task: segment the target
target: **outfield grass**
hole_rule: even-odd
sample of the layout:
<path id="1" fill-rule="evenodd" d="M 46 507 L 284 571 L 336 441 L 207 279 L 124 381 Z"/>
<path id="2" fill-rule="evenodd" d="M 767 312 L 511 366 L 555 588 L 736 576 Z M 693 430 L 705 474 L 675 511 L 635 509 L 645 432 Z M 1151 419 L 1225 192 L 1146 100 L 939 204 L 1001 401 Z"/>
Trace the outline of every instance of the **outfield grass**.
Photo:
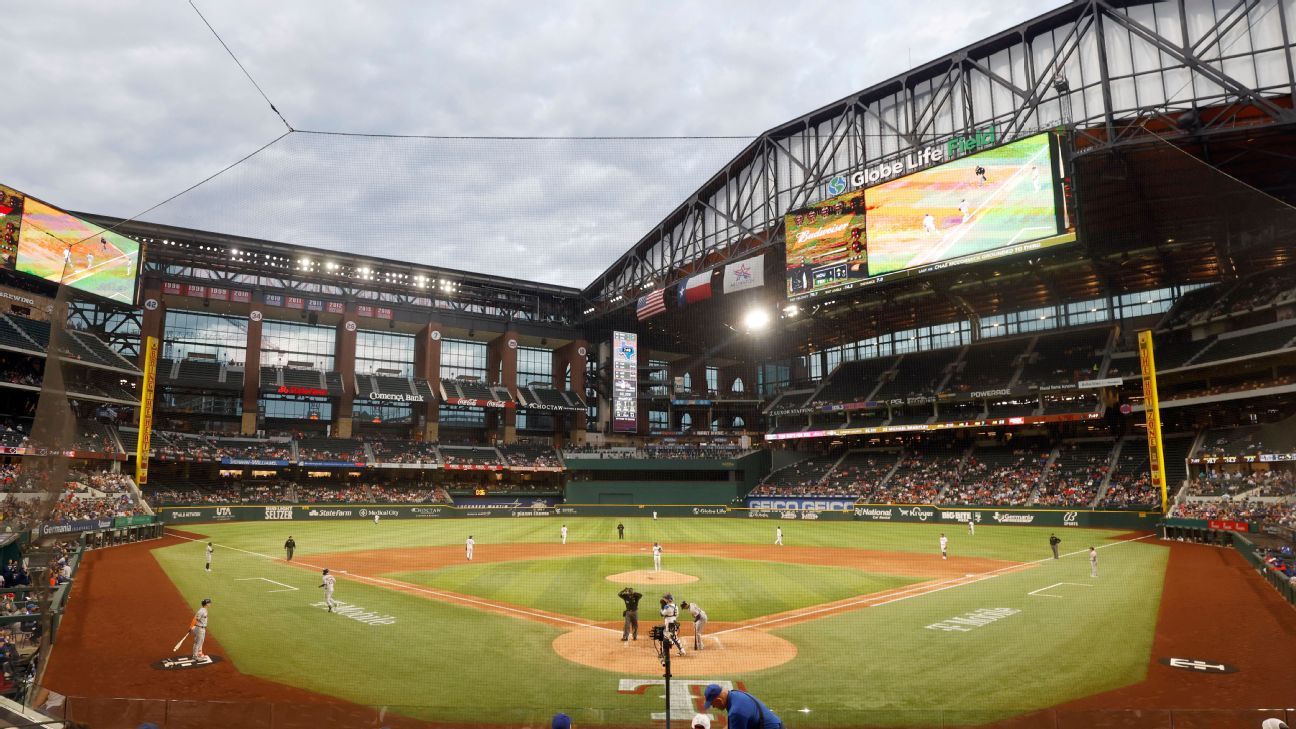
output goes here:
<path id="1" fill-rule="evenodd" d="M 671 592 L 677 601 L 699 602 L 711 620 L 737 621 L 881 591 L 920 581 L 922 579 L 873 574 L 854 569 L 746 560 L 670 555 L 668 569 L 700 578 L 698 582 L 668 586 L 629 583 L 645 596 L 641 610 L 646 620 L 654 616 L 661 593 Z M 619 620 L 623 604 L 615 594 L 628 583 L 611 583 L 605 579 L 609 575 L 645 568 L 643 556 L 596 555 L 584 557 L 556 558 L 446 567 L 439 570 L 395 573 L 387 577 L 413 583 L 598 621 Z M 778 590 L 766 588 L 777 584 Z"/>
<path id="2" fill-rule="evenodd" d="M 1084 553 L 1046 560 L 1049 529 L 982 525 L 973 538 L 962 530 L 927 524 L 785 523 L 786 544 L 933 553 L 939 532 L 947 531 L 952 554 L 1041 563 L 1031 569 L 775 630 L 798 647 L 797 658 L 779 667 L 712 678 L 740 680 L 798 727 L 922 723 L 938 710 L 963 712 L 969 721 L 987 721 L 1126 685 L 1142 678 L 1149 658 L 1167 551 L 1151 542 L 1108 542 L 1115 531 L 1062 530 L 1063 554 L 1101 545 L 1101 577 L 1091 581 Z M 218 546 L 213 574 L 204 573 L 201 541 L 155 550 L 154 555 L 190 604 L 212 596 L 211 632 L 240 671 L 364 704 L 384 704 L 410 716 L 465 722 L 538 720 L 561 708 L 586 723 L 644 727 L 661 705 L 660 693 L 618 694 L 619 680 L 631 675 L 579 666 L 557 656 L 549 646 L 562 630 L 530 621 L 439 602 L 341 576 L 335 598 L 395 619 L 393 624 L 367 624 L 311 605 L 321 599 L 317 572 L 275 561 L 288 534 L 295 536 L 299 557 L 353 550 L 460 544 L 470 531 L 484 551 L 492 544 L 557 542 L 559 521 L 488 519 L 437 522 L 233 523 L 185 527 L 210 536 Z M 732 519 L 626 519 L 628 542 L 662 541 L 668 548 L 667 569 L 701 574 L 702 582 L 672 588 L 677 595 L 695 595 L 716 621 L 719 604 L 740 611 L 774 612 L 775 606 L 825 600 L 861 585 L 894 586 L 893 579 L 846 569 L 688 557 L 687 543 L 771 543 L 774 524 Z M 616 620 L 621 610 L 604 575 L 647 566 L 642 558 L 598 556 L 459 565 L 403 578 L 593 619 Z M 1010 608 L 1021 612 L 966 632 L 935 631 L 925 626 L 986 608 Z M 570 542 L 615 540 L 615 519 L 570 519 Z M 1027 594 L 1059 582 L 1075 583 L 1047 592 L 1056 598 Z"/>

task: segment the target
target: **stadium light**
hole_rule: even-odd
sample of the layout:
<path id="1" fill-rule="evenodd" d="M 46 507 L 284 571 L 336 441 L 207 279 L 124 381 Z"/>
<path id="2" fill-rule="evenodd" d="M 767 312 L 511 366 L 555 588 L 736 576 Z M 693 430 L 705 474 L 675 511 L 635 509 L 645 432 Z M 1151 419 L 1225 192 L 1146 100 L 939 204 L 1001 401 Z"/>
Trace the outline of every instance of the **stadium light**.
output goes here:
<path id="1" fill-rule="evenodd" d="M 795 317 L 799 313 L 799 309 L 798 305 L 794 303 L 790 303 L 783 308 L 783 314 L 788 318 Z"/>
<path id="2" fill-rule="evenodd" d="M 755 332 L 762 331 L 769 326 L 771 319 L 770 313 L 766 309 L 760 308 L 755 308 L 748 311 L 745 315 L 743 321 L 744 327 L 750 332 Z"/>

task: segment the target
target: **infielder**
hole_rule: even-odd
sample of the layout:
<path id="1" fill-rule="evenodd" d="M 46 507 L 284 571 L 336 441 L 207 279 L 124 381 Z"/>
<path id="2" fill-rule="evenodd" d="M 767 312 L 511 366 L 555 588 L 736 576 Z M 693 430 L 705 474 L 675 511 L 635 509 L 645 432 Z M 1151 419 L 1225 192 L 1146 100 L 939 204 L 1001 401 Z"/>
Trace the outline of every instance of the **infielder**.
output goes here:
<path id="1" fill-rule="evenodd" d="M 213 542 L 209 542 L 206 546 L 205 551 L 205 570 L 209 573 L 211 570 L 211 566 L 214 550 Z"/>
<path id="2" fill-rule="evenodd" d="M 292 561 L 296 545 L 292 536 L 290 535 L 284 545 L 284 547 L 286 554 L 286 561 Z"/>
<path id="3" fill-rule="evenodd" d="M 667 641 L 675 646 L 679 656 L 684 656 L 685 652 L 678 638 L 679 627 L 678 618 L 678 609 L 674 603 L 671 593 L 666 593 L 661 599 L 661 614 L 664 620 L 664 624 Z"/>
<path id="4" fill-rule="evenodd" d="M 661 571 L 662 569 L 661 565 L 662 553 L 662 549 L 659 543 L 654 542 L 652 549 L 653 561 L 654 566 L 653 571 Z"/>
<path id="5" fill-rule="evenodd" d="M 973 520 L 969 519 L 967 524 L 968 528 L 968 535 L 975 535 L 975 525 Z"/>
<path id="6" fill-rule="evenodd" d="M 637 611 L 642 594 L 627 586 L 617 594 L 624 601 L 625 607 L 623 611 L 624 623 L 622 641 L 637 640 L 638 618 Z"/>
<path id="7" fill-rule="evenodd" d="M 561 528 L 561 542 L 564 546 L 567 543 L 568 529 L 564 523 Z"/>
<path id="8" fill-rule="evenodd" d="M 947 559 L 948 538 L 942 533 L 939 538 L 940 548 L 942 556 L 942 559 Z"/>
<path id="9" fill-rule="evenodd" d="M 472 561 L 475 542 L 472 536 L 470 534 L 465 543 L 466 549 L 466 557 L 468 561 Z"/>
<path id="10" fill-rule="evenodd" d="M 1049 544 L 1053 555 L 1053 559 L 1059 559 L 1059 547 L 1061 540 L 1055 534 L 1051 534 L 1049 540 Z"/>
<path id="11" fill-rule="evenodd" d="M 958 209 L 961 214 L 961 219 L 960 224 L 966 223 L 970 214 L 970 207 L 966 199 L 961 199 L 958 205 Z"/>
<path id="12" fill-rule="evenodd" d="M 206 598 L 201 601 L 201 606 L 195 614 L 191 621 L 191 631 L 194 639 L 191 657 L 195 659 L 204 658 L 206 654 L 202 651 L 208 624 L 208 611 L 207 606 L 213 602 L 210 598 Z"/>
<path id="13" fill-rule="evenodd" d="M 783 535 L 782 530 L 780 525 L 776 529 L 776 536 L 774 544 L 778 546 L 783 546 Z"/>
<path id="14" fill-rule="evenodd" d="M 322 569 L 322 583 L 319 587 L 324 589 L 324 596 L 328 612 L 332 612 L 336 603 L 333 598 L 335 583 L 335 579 L 330 573 L 328 568 Z"/>
<path id="15" fill-rule="evenodd" d="M 937 232 L 935 218 L 929 213 L 923 215 L 922 221 L 924 230 L 926 233 L 933 234 Z"/>
<path id="16" fill-rule="evenodd" d="M 703 651 L 703 640 L 704 630 L 708 619 L 706 614 L 696 602 L 691 603 L 687 601 L 683 601 L 681 605 L 683 609 L 689 610 L 693 617 L 694 637 L 694 646 L 696 651 Z"/>
<path id="17" fill-rule="evenodd" d="M 1089 550 L 1089 560 L 1091 567 L 1091 578 L 1096 578 L 1098 575 L 1098 555 L 1095 548 L 1091 546 Z"/>

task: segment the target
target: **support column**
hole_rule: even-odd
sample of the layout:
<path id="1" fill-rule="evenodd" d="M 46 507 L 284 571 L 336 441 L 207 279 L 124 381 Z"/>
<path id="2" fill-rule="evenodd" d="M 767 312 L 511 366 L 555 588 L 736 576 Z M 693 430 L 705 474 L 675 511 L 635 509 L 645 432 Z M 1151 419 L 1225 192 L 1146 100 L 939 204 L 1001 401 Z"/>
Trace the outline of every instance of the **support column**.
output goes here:
<path id="1" fill-rule="evenodd" d="M 506 387 L 513 398 L 517 398 L 517 358 L 518 336 L 516 332 L 509 330 L 488 345 L 488 383 Z M 502 441 L 506 444 L 516 442 L 516 408 L 505 408 L 501 415 L 503 428 Z"/>
<path id="2" fill-rule="evenodd" d="M 583 400 L 586 396 L 586 374 L 588 355 L 588 343 L 583 340 L 575 340 L 553 352 L 553 381 L 555 388 L 560 389 L 567 387 L 567 376 L 570 371 L 570 389 L 580 395 Z M 582 445 L 586 440 L 587 412 L 582 411 L 561 419 L 570 426 L 566 433 L 556 430 L 555 437 Z"/>
<path id="3" fill-rule="evenodd" d="M 259 397 L 263 313 L 259 304 L 254 303 L 249 313 L 246 331 L 245 367 L 241 425 L 240 432 L 244 435 L 254 435 L 257 429 Z"/>
<path id="4" fill-rule="evenodd" d="M 442 344 L 442 326 L 439 322 L 431 321 L 419 332 L 415 342 L 414 357 L 414 377 L 426 380 L 436 396 L 431 400 L 423 403 L 421 408 L 415 408 L 423 417 L 421 436 L 424 441 L 435 442 L 439 437 L 439 416 L 440 368 Z"/>
<path id="5" fill-rule="evenodd" d="M 347 309 L 338 325 L 335 337 L 334 370 L 340 374 L 343 387 L 343 393 L 333 414 L 333 436 L 341 438 L 351 438 L 353 430 L 353 414 L 355 394 L 355 362 L 357 331 L 355 305 L 348 305 Z"/>

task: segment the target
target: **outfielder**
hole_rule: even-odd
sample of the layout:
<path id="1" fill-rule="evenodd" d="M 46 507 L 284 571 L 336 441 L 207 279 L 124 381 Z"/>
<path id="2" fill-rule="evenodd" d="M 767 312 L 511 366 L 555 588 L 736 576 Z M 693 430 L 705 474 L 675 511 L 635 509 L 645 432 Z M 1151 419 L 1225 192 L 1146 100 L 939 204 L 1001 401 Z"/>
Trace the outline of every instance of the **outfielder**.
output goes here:
<path id="1" fill-rule="evenodd" d="M 191 630 L 194 641 L 191 656 L 195 659 L 204 658 L 203 646 L 208 624 L 208 613 L 207 606 L 213 602 L 210 598 L 206 598 L 201 601 L 201 606 L 195 614 L 191 621 Z"/>
<path id="2" fill-rule="evenodd" d="M 662 549 L 659 543 L 654 542 L 652 550 L 653 557 L 654 571 L 661 571 L 662 569 L 661 565 Z"/>
<path id="3" fill-rule="evenodd" d="M 682 608 L 689 610 L 693 617 L 694 637 L 694 647 L 697 652 L 703 650 L 703 640 L 704 630 L 708 620 L 706 613 L 700 607 L 696 602 L 691 603 L 686 600 L 681 603 Z"/>
<path id="4" fill-rule="evenodd" d="M 968 535 L 975 535 L 975 526 L 973 520 L 969 519 L 968 524 L 967 522 L 968 528 Z"/>
<path id="5" fill-rule="evenodd" d="M 470 534 L 465 543 L 466 549 L 466 557 L 468 561 L 472 561 L 475 542 L 472 536 Z"/>
<path id="6" fill-rule="evenodd" d="M 778 546 L 783 546 L 783 535 L 782 530 L 780 525 L 776 529 L 776 536 L 774 544 Z"/>
<path id="7" fill-rule="evenodd" d="M 1098 575 L 1098 555 L 1095 548 L 1091 546 L 1089 550 L 1089 560 L 1091 567 L 1091 578 L 1096 578 Z"/>
<path id="8" fill-rule="evenodd" d="M 212 541 L 206 544 L 205 553 L 205 570 L 209 573 L 211 570 L 211 565 L 214 551 L 214 547 Z"/>
<path id="9" fill-rule="evenodd" d="M 939 538 L 940 548 L 942 556 L 942 559 L 947 559 L 948 538 L 942 533 Z"/>
<path id="10" fill-rule="evenodd" d="M 328 612 L 332 612 L 336 603 L 333 598 L 335 583 L 335 579 L 330 573 L 329 568 L 324 568 L 322 572 L 322 583 L 319 587 L 324 589 L 324 596 Z"/>
<path id="11" fill-rule="evenodd" d="M 561 528 L 561 542 L 564 546 L 567 543 L 568 529 L 564 523 Z"/>
<path id="12" fill-rule="evenodd" d="M 375 525 L 379 525 L 380 518 L 379 514 L 375 513 L 373 516 L 373 521 Z"/>
<path id="13" fill-rule="evenodd" d="M 671 593 L 666 593 L 661 599 L 661 614 L 664 620 L 666 638 L 669 644 L 673 644 L 677 650 L 679 656 L 684 656 L 685 652 L 678 638 L 679 627 L 678 618 L 678 609 L 674 603 Z"/>

